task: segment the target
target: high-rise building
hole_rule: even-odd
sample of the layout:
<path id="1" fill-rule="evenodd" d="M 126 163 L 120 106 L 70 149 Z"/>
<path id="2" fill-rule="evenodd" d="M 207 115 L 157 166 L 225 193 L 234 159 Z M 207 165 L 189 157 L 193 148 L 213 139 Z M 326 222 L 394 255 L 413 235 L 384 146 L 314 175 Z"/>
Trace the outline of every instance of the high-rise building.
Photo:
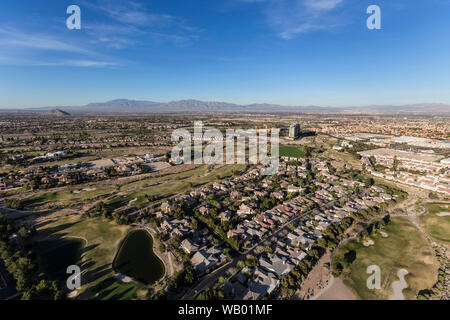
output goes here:
<path id="1" fill-rule="evenodd" d="M 292 124 L 289 128 L 289 138 L 292 139 L 298 139 L 300 136 L 300 124 L 298 123 L 294 123 L 296 124 Z"/>

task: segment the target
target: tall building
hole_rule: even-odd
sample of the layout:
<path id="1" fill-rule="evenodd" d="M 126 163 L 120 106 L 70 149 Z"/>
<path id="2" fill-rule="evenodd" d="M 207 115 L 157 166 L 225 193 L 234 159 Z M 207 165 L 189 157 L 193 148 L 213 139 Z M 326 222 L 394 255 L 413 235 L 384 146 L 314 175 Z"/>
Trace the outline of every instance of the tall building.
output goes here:
<path id="1" fill-rule="evenodd" d="M 300 124 L 298 123 L 294 123 L 296 124 L 292 124 L 289 128 L 289 138 L 295 140 L 293 139 L 298 139 L 300 136 Z"/>

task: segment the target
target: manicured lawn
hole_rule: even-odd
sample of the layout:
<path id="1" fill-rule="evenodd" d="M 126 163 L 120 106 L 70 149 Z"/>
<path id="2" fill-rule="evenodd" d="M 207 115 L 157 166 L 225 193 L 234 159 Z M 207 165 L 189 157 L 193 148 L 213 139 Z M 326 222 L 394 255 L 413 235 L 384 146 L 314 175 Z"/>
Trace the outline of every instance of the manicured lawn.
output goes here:
<path id="1" fill-rule="evenodd" d="M 379 234 L 369 236 L 376 243 L 372 246 L 364 247 L 362 243 L 357 241 L 352 241 L 341 247 L 336 255 L 333 263 L 343 260 L 343 255 L 353 249 L 356 253 L 356 259 L 349 266 L 344 269 L 343 274 L 344 283 L 356 293 L 360 298 L 369 300 L 378 299 L 388 299 L 393 295 L 392 283 L 398 280 L 397 274 L 398 270 L 404 268 L 409 272 L 405 279 L 409 286 L 403 293 L 406 299 L 415 299 L 418 292 L 423 289 L 431 288 L 437 280 L 438 270 L 439 265 L 428 242 L 412 223 L 407 218 L 393 218 L 383 231 L 388 234 L 388 238 L 384 238 Z M 368 266 L 375 265 L 380 266 L 381 272 L 381 290 L 371 290 L 367 288 L 366 281 L 369 276 L 366 272 Z"/>
<path id="2" fill-rule="evenodd" d="M 114 192 L 116 188 L 108 187 L 100 187 L 93 190 L 85 191 L 81 190 L 79 193 L 75 193 L 68 189 L 55 192 L 50 192 L 31 197 L 24 200 L 24 204 L 26 208 L 34 208 L 50 204 L 55 205 L 60 205 L 69 206 L 72 204 L 77 204 L 92 200 L 98 197 L 108 195 Z"/>
<path id="3" fill-rule="evenodd" d="M 450 213 L 450 205 L 446 204 L 432 203 L 434 204 L 425 204 L 426 208 L 427 208 L 429 212 L 419 218 L 419 222 L 424 230 L 436 241 L 445 244 L 450 245 L 450 216 L 438 216 L 439 213 Z"/>
<path id="4" fill-rule="evenodd" d="M 14 190 L 9 190 L 3 193 L 4 196 L 9 196 L 17 194 L 19 194 L 26 191 L 26 188 L 24 187 L 20 187 L 22 188 L 12 189 Z"/>
<path id="5" fill-rule="evenodd" d="M 305 156 L 305 152 L 301 147 L 284 145 L 280 145 L 279 150 L 279 152 L 280 156 L 298 158 L 304 158 Z"/>
<path id="6" fill-rule="evenodd" d="M 162 175 L 162 176 L 148 178 L 134 182 L 121 186 L 120 191 L 125 191 L 133 189 L 141 188 L 145 188 L 147 185 L 160 182 L 185 179 L 190 177 L 205 174 L 207 171 L 207 166 L 200 166 L 195 168 L 178 173 Z"/>
<path id="7" fill-rule="evenodd" d="M 105 300 L 131 300 L 137 298 L 137 294 L 139 289 L 138 285 L 132 282 L 128 283 L 122 283 L 118 281 L 113 278 L 108 278 L 98 284 L 93 290 L 99 293 L 96 299 Z"/>
<path id="8" fill-rule="evenodd" d="M 237 165 L 228 165 L 214 169 L 209 172 L 207 166 L 196 168 L 194 172 L 191 172 L 194 170 L 189 170 L 190 175 L 180 174 L 176 174 L 177 177 L 173 177 L 176 175 L 165 176 L 163 181 L 170 179 L 170 181 L 157 185 L 145 188 L 127 195 L 128 201 L 137 198 L 136 204 L 145 202 L 145 195 L 153 196 L 170 195 L 178 194 L 184 192 L 185 192 L 194 187 L 203 185 L 232 176 L 234 170 L 241 170 L 245 168 L 245 165 Z M 153 180 L 150 182 L 156 182 L 161 181 L 161 177 Z M 149 179 L 146 179 L 146 184 L 150 183 Z M 142 185 L 142 180 L 138 182 Z M 127 184 L 126 188 L 130 188 Z"/>
<path id="9" fill-rule="evenodd" d="M 82 297 L 91 298 L 95 296 L 96 291 L 89 291 L 89 289 L 101 282 L 113 276 L 114 272 L 112 268 L 112 264 L 120 242 L 125 236 L 131 227 L 118 225 L 113 222 L 100 218 L 84 218 L 80 216 L 72 216 L 60 217 L 38 228 L 38 232 L 37 236 L 42 240 L 60 237 L 67 237 L 80 238 L 87 241 L 82 251 L 81 261 L 82 277 L 82 287 L 81 289 Z"/>
<path id="10" fill-rule="evenodd" d="M 64 280 L 67 276 L 66 270 L 69 265 L 78 265 L 82 250 L 85 244 L 84 240 L 69 238 L 56 238 L 53 239 L 35 242 L 33 246 L 33 250 L 36 254 L 40 269 L 53 280 Z"/>

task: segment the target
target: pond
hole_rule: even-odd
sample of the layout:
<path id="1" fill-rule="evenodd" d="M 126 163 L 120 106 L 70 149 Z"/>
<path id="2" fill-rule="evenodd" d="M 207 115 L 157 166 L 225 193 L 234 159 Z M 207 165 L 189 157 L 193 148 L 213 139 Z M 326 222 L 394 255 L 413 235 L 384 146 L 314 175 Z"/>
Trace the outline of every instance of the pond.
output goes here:
<path id="1" fill-rule="evenodd" d="M 153 240 L 150 234 L 144 230 L 137 230 L 128 234 L 118 252 L 113 264 L 115 270 L 146 284 L 152 284 L 159 280 L 163 276 L 165 271 L 163 262 L 159 259 L 153 251 Z"/>
<path id="2" fill-rule="evenodd" d="M 66 272 L 69 265 L 77 265 L 80 259 L 82 250 L 85 244 L 84 240 L 68 238 L 62 238 L 60 239 L 53 239 L 40 241 L 34 244 L 33 248 L 36 254 L 40 270 L 46 274 L 51 280 L 64 280 L 69 276 Z"/>

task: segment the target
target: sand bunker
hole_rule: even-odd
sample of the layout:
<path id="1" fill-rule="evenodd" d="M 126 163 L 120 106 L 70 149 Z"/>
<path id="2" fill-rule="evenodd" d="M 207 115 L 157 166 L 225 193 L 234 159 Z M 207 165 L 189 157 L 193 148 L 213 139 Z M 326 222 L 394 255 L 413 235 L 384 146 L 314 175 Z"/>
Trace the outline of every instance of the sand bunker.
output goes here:
<path id="1" fill-rule="evenodd" d="M 364 242 L 363 243 L 364 246 L 367 247 L 374 245 L 376 243 L 371 239 L 369 239 Z"/>
<path id="2" fill-rule="evenodd" d="M 76 298 L 74 297 L 78 296 L 78 290 L 74 290 L 67 294 L 67 298 Z"/>
<path id="3" fill-rule="evenodd" d="M 81 190 L 87 192 L 91 191 L 95 191 L 97 189 L 95 188 L 85 188 Z"/>
<path id="4" fill-rule="evenodd" d="M 380 233 L 381 237 L 386 238 L 388 237 L 388 234 L 382 231 L 380 231 Z"/>
<path id="5" fill-rule="evenodd" d="M 406 281 L 405 282 L 405 277 L 408 273 L 409 272 L 405 269 L 400 269 L 397 274 L 399 281 L 395 281 L 392 285 L 392 286 L 394 293 L 390 300 L 405 300 L 404 296 L 402 292 L 404 289 L 408 288 L 408 285 Z"/>
<path id="6" fill-rule="evenodd" d="M 130 277 L 122 274 L 116 274 L 114 277 L 118 280 L 122 282 L 123 283 L 129 283 L 133 281 L 134 280 Z"/>
<path id="7" fill-rule="evenodd" d="M 450 212 L 442 212 L 438 214 L 436 215 L 440 217 L 450 216 Z"/>

